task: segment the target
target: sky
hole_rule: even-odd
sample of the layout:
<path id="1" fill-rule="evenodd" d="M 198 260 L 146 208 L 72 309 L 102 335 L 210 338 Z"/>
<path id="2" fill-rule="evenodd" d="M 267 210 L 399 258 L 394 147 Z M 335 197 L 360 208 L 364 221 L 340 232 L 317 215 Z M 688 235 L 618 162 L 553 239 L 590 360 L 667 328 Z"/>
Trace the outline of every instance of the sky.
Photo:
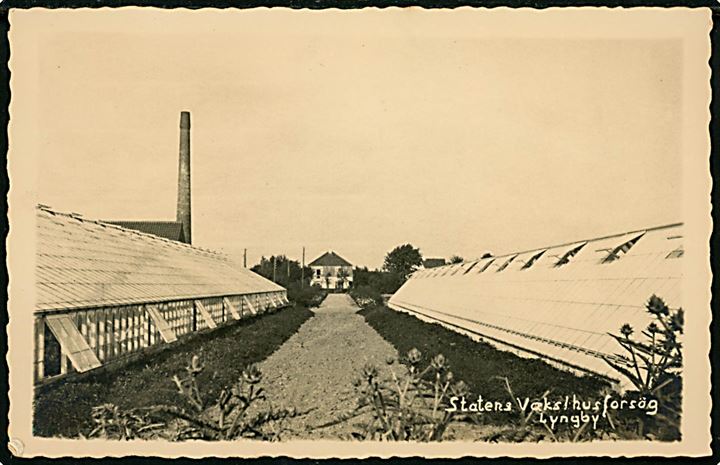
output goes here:
<path id="1" fill-rule="evenodd" d="M 15 150 L 26 144 L 37 160 L 37 202 L 90 218 L 173 220 L 175 215 L 180 110 L 192 113 L 192 179 L 193 243 L 239 256 L 246 247 L 251 265 L 262 255 L 283 254 L 299 260 L 304 245 L 308 262 L 331 249 L 358 266 L 379 267 L 389 249 L 410 242 L 427 257 L 479 257 L 484 252 L 504 253 L 681 221 L 683 48 L 680 40 L 634 37 L 632 23 L 607 18 L 561 18 L 566 30 L 539 19 L 525 29 L 509 11 L 460 18 L 460 9 L 436 14 L 414 9 L 369 11 L 327 15 L 276 10 L 193 12 L 122 10 L 47 14 L 25 21 L 15 15 L 16 34 L 27 41 L 28 66 L 17 63 L 12 79 L 24 79 L 34 91 L 27 118 L 14 123 L 33 138 L 16 137 Z"/>

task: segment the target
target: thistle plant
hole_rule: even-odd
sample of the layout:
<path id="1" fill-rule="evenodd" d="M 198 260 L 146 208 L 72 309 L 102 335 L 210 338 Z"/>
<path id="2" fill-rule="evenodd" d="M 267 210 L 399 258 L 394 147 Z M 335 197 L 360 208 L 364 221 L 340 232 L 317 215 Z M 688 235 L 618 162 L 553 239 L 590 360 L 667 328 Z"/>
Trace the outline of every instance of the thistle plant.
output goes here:
<path id="1" fill-rule="evenodd" d="M 106 404 L 94 408 L 92 412 L 93 421 L 97 425 L 88 436 L 123 440 L 137 438 L 147 439 L 160 436 L 173 440 L 194 439 L 217 440 L 227 440 L 243 437 L 267 439 L 274 439 L 281 433 L 277 430 L 274 435 L 267 434 L 263 428 L 268 423 L 278 423 L 297 414 L 294 409 L 255 408 L 253 414 L 249 413 L 250 407 L 267 398 L 261 384 L 262 374 L 258 367 L 253 364 L 246 367 L 233 385 L 222 390 L 212 404 L 208 405 L 202 395 L 198 379 L 204 368 L 198 356 L 194 355 L 185 369 L 186 375 L 181 379 L 178 375 L 173 376 L 172 380 L 178 390 L 178 394 L 190 405 L 190 409 L 172 405 L 159 405 L 123 410 L 112 404 Z"/>
<path id="2" fill-rule="evenodd" d="M 194 407 L 198 410 L 203 410 L 203 402 L 198 387 L 197 380 L 197 376 L 202 372 L 204 367 L 200 363 L 199 355 L 193 355 L 189 365 L 185 368 L 187 375 L 185 378 L 181 379 L 175 374 L 172 379 L 177 387 L 180 394 Z"/>
<path id="3" fill-rule="evenodd" d="M 467 386 L 461 381 L 456 382 L 444 356 L 440 353 L 423 369 L 419 368 L 423 357 L 420 351 L 414 348 L 407 353 L 404 359 L 408 371 L 407 376 L 400 377 L 391 367 L 391 382 L 381 379 L 377 368 L 369 363 L 361 371 L 361 375 L 354 383 L 357 395 L 357 405 L 353 411 L 337 420 L 318 427 L 324 427 L 362 416 L 366 419 L 360 431 L 353 434 L 354 438 L 367 440 L 414 441 L 440 441 L 455 415 L 455 411 L 446 411 L 451 395 L 459 396 L 467 394 Z M 395 359 L 389 358 L 386 363 L 393 366 Z"/>
<path id="4" fill-rule="evenodd" d="M 670 309 L 660 297 L 652 295 L 646 303 L 646 311 L 655 318 L 641 333 L 641 337 L 634 337 L 635 331 L 630 324 L 624 324 L 620 329 L 620 335 L 610 334 L 627 353 L 605 358 L 606 363 L 629 380 L 636 389 L 625 395 L 635 397 L 651 397 L 657 399 L 660 405 L 660 412 L 653 417 L 642 416 L 635 419 L 636 433 L 642 437 L 648 429 L 667 438 L 678 438 L 680 433 L 679 429 L 681 417 L 681 372 L 683 364 L 681 336 L 684 328 L 684 313 L 682 307 L 676 310 Z"/>
<path id="5" fill-rule="evenodd" d="M 683 332 L 684 320 L 684 313 L 682 308 L 671 310 L 661 298 L 653 294 L 646 304 L 646 311 L 655 317 L 655 321 L 651 322 L 645 330 L 641 331 L 643 338 L 633 338 L 634 330 L 629 324 L 624 324 L 620 329 L 620 335 L 610 334 L 627 353 L 613 358 L 605 357 L 605 361 L 614 369 L 626 377 L 633 385 L 641 395 L 657 395 L 660 391 L 678 378 L 682 367 L 682 345 L 679 339 Z"/>

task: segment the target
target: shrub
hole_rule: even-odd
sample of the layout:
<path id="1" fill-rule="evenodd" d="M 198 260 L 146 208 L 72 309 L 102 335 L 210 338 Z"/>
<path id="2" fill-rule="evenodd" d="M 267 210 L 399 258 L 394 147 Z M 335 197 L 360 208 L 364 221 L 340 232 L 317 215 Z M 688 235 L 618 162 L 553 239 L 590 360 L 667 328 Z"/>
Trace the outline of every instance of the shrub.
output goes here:
<path id="1" fill-rule="evenodd" d="M 374 305 L 381 305 L 383 302 L 382 296 L 377 289 L 368 285 L 363 285 L 352 289 L 349 294 L 361 308 L 367 308 Z"/>
<path id="2" fill-rule="evenodd" d="M 377 270 L 372 271 L 365 268 L 360 268 L 356 267 L 353 272 L 353 286 L 358 287 L 365 286 L 369 286 L 375 289 L 381 294 L 394 294 L 404 282 L 401 275 L 393 272 Z"/>
<path id="3" fill-rule="evenodd" d="M 327 291 L 323 290 L 320 286 L 316 285 L 310 286 L 309 285 L 301 286 L 299 282 L 295 282 L 288 285 L 287 290 L 287 295 L 289 300 L 299 305 L 307 307 L 315 307 L 319 306 L 327 295 Z"/>

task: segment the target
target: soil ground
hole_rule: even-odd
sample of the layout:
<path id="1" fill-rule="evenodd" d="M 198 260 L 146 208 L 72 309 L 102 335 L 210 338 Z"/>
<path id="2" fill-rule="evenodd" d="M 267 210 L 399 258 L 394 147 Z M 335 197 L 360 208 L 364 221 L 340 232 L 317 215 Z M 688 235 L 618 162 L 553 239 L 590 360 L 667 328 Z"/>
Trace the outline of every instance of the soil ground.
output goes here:
<path id="1" fill-rule="evenodd" d="M 357 312 L 358 308 L 349 296 L 342 294 L 330 294 L 314 312 L 314 317 L 306 321 L 295 334 L 267 359 L 259 364 L 263 377 L 262 385 L 270 402 L 277 407 L 295 408 L 299 412 L 309 412 L 286 421 L 283 427 L 288 429 L 281 439 L 334 439 L 349 437 L 349 433 L 357 429 L 354 425 L 358 420 L 350 420 L 327 427 L 317 428 L 339 418 L 342 414 L 352 412 L 356 405 L 353 382 L 360 377 L 363 366 L 371 364 L 378 368 L 381 378 L 390 377 L 390 368 L 402 373 L 405 369 L 397 363 L 387 364 L 388 360 L 397 360 L 398 354 L 394 347 L 380 336 Z"/>
<path id="2" fill-rule="evenodd" d="M 405 366 L 398 362 L 400 357 L 396 348 L 369 325 L 359 308 L 351 298 L 344 294 L 329 294 L 319 308 L 314 309 L 314 317 L 306 321 L 295 334 L 267 359 L 259 364 L 263 377 L 262 385 L 267 395 L 268 402 L 275 407 L 295 408 L 299 412 L 308 412 L 283 421 L 280 440 L 301 439 L 352 439 L 351 433 L 360 432 L 368 420 L 367 415 L 339 421 L 353 413 L 356 406 L 356 392 L 352 382 L 361 377 L 363 367 L 369 364 L 377 369 L 381 383 L 392 385 L 392 372 L 402 381 L 407 373 Z M 480 440 L 490 437 L 500 429 L 496 425 L 478 424 L 467 422 L 452 422 L 443 439 Z M 417 326 L 417 334 L 399 327 L 394 329 L 399 332 L 408 334 L 412 338 L 423 337 L 422 326 Z M 438 353 L 425 354 L 426 360 Z"/>

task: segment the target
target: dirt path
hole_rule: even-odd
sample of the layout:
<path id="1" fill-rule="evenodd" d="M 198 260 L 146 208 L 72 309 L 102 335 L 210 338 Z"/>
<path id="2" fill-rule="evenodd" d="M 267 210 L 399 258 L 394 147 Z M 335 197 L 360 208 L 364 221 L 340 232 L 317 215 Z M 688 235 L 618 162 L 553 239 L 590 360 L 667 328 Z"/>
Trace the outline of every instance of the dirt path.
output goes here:
<path id="1" fill-rule="evenodd" d="M 313 409 L 310 413 L 286 421 L 285 426 L 291 430 L 288 434 L 283 434 L 282 439 L 339 438 L 354 430 L 353 420 L 326 428 L 310 430 L 306 428 L 330 422 L 341 414 L 352 410 L 355 405 L 353 381 L 359 377 L 360 371 L 367 362 L 375 365 L 385 377 L 389 375 L 388 357 L 397 360 L 397 351 L 365 322 L 363 317 L 355 313 L 359 309 L 348 295 L 341 294 L 330 294 L 315 312 L 315 316 L 303 324 L 298 331 L 267 359 L 259 365 L 263 375 L 263 384 L 268 398 L 276 406 L 294 407 L 299 411 Z M 397 362 L 391 366 L 398 371 Z"/>

